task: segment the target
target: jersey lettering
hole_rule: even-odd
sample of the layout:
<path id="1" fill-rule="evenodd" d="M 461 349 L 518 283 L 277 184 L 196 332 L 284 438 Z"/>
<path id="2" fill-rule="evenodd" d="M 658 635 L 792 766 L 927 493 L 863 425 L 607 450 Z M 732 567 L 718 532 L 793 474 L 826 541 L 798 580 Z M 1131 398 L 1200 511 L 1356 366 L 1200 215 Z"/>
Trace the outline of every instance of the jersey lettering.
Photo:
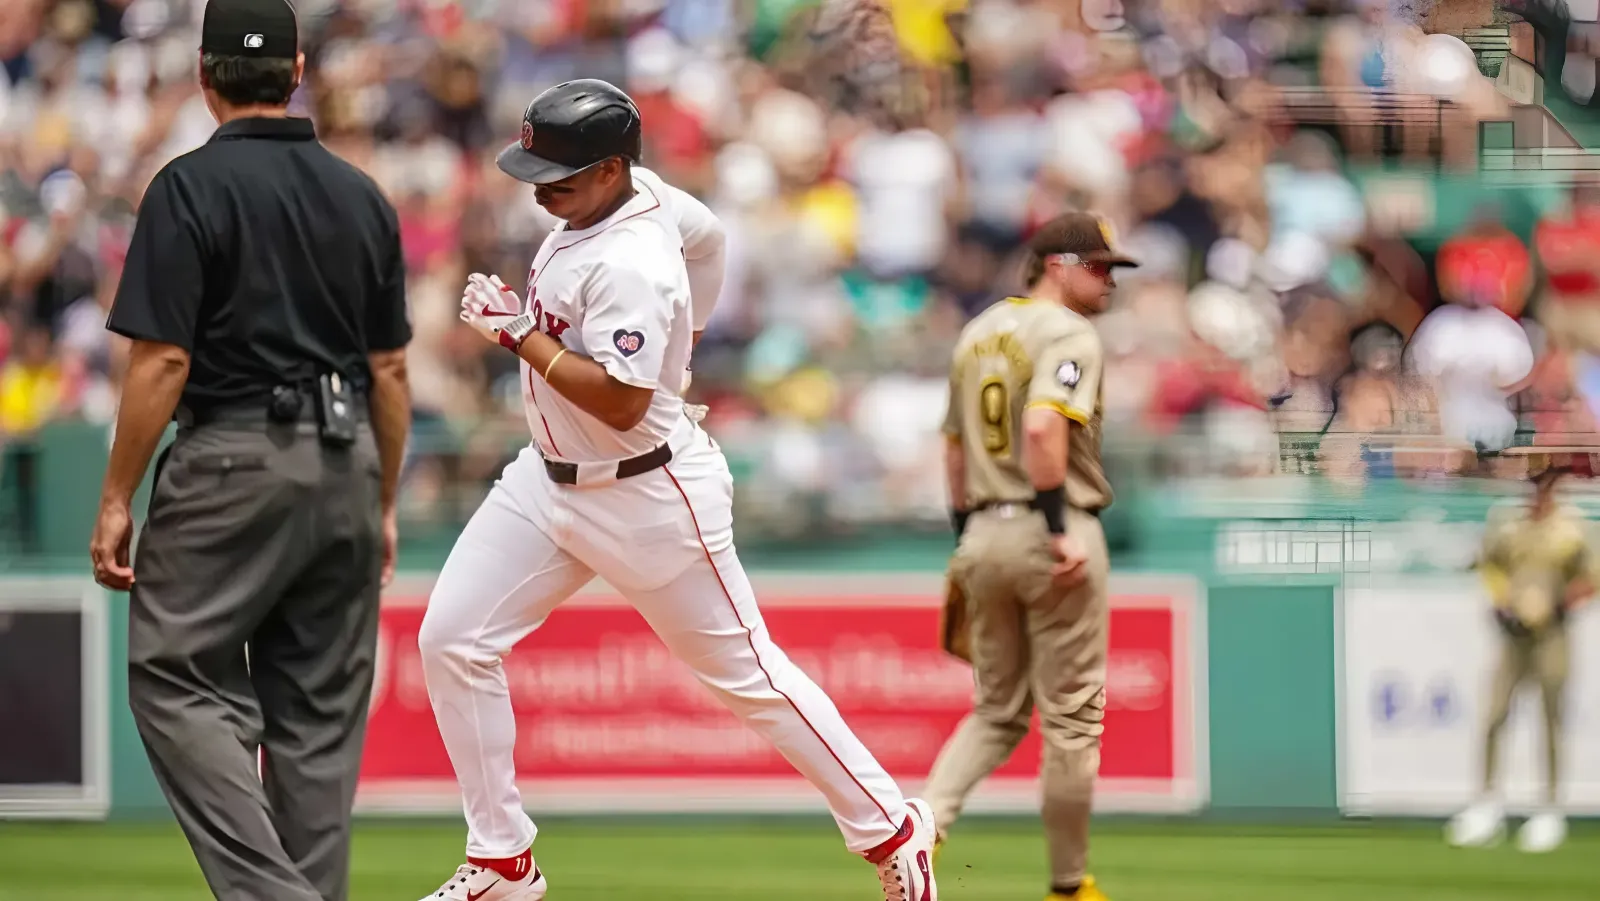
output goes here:
<path id="1" fill-rule="evenodd" d="M 543 310 L 541 302 L 535 297 L 532 306 L 532 315 L 541 331 L 553 339 L 559 340 L 564 332 L 570 327 L 570 323 Z"/>
<path id="2" fill-rule="evenodd" d="M 1021 299 L 1002 301 L 977 316 L 966 326 L 952 359 L 951 390 L 943 431 L 965 447 L 967 491 L 973 502 L 1024 501 L 1033 496 L 1034 488 L 1022 462 L 1023 424 L 1028 408 L 1046 408 L 1069 420 L 1066 493 L 1069 504 L 1084 509 L 1102 510 L 1113 499 L 1100 462 L 1101 345 L 1092 325 L 1082 317 L 1059 306 Z"/>
<path id="3" fill-rule="evenodd" d="M 1011 448 L 1012 419 L 1011 414 L 1011 399 L 1003 379 L 992 377 L 984 381 L 980 389 L 980 414 L 983 424 L 982 442 L 986 451 L 995 456 L 1005 455 Z"/>
<path id="4" fill-rule="evenodd" d="M 649 452 L 683 430 L 687 434 L 681 388 L 692 345 L 693 308 L 682 235 L 672 208 L 660 201 L 667 187 L 645 169 L 634 172 L 637 194 L 608 220 L 578 234 L 569 229 L 553 230 L 526 271 L 529 278 L 523 309 L 538 329 L 575 353 L 587 356 L 619 382 L 652 392 L 643 420 L 631 429 L 617 431 L 541 383 L 538 372 L 528 371 L 523 396 L 529 426 L 543 453 L 569 461 L 616 461 Z"/>

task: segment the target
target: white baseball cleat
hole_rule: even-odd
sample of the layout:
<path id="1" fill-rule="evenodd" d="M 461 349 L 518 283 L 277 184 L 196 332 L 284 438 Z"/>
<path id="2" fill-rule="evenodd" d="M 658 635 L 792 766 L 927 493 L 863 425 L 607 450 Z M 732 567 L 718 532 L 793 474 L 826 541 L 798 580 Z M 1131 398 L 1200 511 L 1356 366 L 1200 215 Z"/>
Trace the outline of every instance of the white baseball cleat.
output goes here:
<path id="1" fill-rule="evenodd" d="M 920 799 L 907 799 L 906 804 L 909 811 L 906 827 L 888 846 L 891 850 L 880 859 L 873 861 L 877 867 L 885 901 L 937 901 L 938 894 L 933 872 L 932 859 L 937 832 L 934 817 L 930 807 Z"/>
<path id="2" fill-rule="evenodd" d="M 1556 850 L 1564 843 L 1567 833 L 1567 825 L 1564 816 L 1556 812 L 1548 811 L 1539 813 L 1527 820 L 1518 833 L 1517 842 L 1519 850 L 1528 853 L 1546 853 Z"/>
<path id="3" fill-rule="evenodd" d="M 543 901 L 547 892 L 547 882 L 536 864 L 529 866 L 530 872 L 519 879 L 509 879 L 499 872 L 466 863 L 459 867 L 453 876 L 436 892 L 427 896 L 419 901 Z"/>
<path id="4" fill-rule="evenodd" d="M 1451 819 L 1446 828 L 1447 842 L 1456 847 L 1484 847 L 1497 843 L 1505 834 L 1504 811 L 1500 804 L 1492 800 L 1483 800 L 1474 804 Z"/>

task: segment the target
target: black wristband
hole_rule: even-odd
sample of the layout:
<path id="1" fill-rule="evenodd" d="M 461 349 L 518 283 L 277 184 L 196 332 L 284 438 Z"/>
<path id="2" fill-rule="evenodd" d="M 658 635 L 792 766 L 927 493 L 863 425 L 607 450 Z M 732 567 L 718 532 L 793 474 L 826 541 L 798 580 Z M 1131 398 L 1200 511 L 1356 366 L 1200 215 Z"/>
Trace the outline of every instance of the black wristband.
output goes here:
<path id="1" fill-rule="evenodd" d="M 951 520 L 955 535 L 958 539 L 963 535 L 971 515 L 971 511 L 951 508 L 950 513 Z"/>
<path id="2" fill-rule="evenodd" d="M 1065 521 L 1064 517 L 1065 497 L 1064 485 L 1049 489 L 1037 491 L 1029 506 L 1033 509 L 1043 514 L 1049 531 L 1053 535 L 1065 535 Z"/>

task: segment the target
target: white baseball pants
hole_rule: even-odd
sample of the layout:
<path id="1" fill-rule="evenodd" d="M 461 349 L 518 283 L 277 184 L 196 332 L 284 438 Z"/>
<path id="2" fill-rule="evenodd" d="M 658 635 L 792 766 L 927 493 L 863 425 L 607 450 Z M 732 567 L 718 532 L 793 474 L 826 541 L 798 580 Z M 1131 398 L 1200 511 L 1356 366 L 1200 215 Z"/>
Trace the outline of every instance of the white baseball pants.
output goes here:
<path id="1" fill-rule="evenodd" d="M 893 838 L 909 813 L 895 783 L 843 721 L 832 701 L 771 640 L 732 541 L 732 479 L 721 453 L 700 428 L 688 428 L 674 436 L 674 460 L 665 467 L 622 481 L 582 488 L 551 483 L 538 452 L 529 447 L 508 467 L 456 543 L 430 597 L 419 640 L 430 700 L 464 796 L 469 857 L 505 859 L 526 850 L 538 831 L 522 806 L 514 766 L 515 723 L 501 658 L 549 617 L 556 607 L 598 574 L 631 602 L 666 645 L 733 712 L 769 740 L 798 771 L 821 790 L 850 850 L 863 853 Z"/>

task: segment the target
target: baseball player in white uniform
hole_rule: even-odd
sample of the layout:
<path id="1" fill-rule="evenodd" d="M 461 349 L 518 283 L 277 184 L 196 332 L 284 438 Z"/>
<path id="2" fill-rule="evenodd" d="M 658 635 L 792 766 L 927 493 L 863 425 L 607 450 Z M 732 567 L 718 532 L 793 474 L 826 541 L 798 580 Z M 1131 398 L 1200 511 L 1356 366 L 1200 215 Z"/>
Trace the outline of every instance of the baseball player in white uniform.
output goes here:
<path id="1" fill-rule="evenodd" d="M 926 803 L 908 799 L 844 722 L 830 699 L 772 641 L 732 543 L 732 479 L 721 451 L 686 411 L 682 396 L 694 343 L 710 314 L 722 281 L 722 226 L 705 206 L 637 165 L 641 146 L 639 112 L 627 95 L 602 80 L 580 80 L 556 86 L 536 97 L 526 111 L 520 140 L 499 155 L 501 170 L 536 187 L 537 202 L 565 224 L 551 233 L 535 257 L 523 298 L 492 277 L 473 275 L 462 302 L 462 319 L 522 359 L 524 396 L 533 442 L 506 469 L 454 547 L 431 596 L 419 641 L 435 716 L 463 792 L 468 827 L 467 861 L 431 898 L 459 901 L 536 901 L 545 897 L 548 881 L 531 854 L 536 831 L 515 785 L 514 718 L 501 659 L 577 590 L 598 575 L 629 599 L 665 644 L 732 711 L 765 737 L 823 793 L 849 848 L 876 864 L 886 901 L 937 901 L 931 863 L 935 823 Z"/>

